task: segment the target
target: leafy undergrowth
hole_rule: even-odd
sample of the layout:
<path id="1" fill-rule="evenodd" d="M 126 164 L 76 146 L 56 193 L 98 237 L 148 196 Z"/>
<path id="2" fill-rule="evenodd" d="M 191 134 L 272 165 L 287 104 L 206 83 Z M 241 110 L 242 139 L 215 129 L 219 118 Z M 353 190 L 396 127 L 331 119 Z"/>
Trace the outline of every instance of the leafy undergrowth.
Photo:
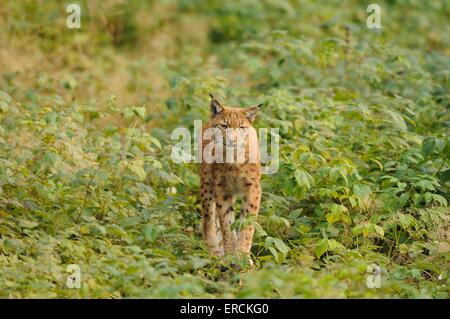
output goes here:
<path id="1" fill-rule="evenodd" d="M 149 4 L 132 4 L 125 10 L 110 3 L 104 16 L 128 21 L 121 33 L 109 37 L 94 16 L 90 16 L 92 32 L 69 35 L 66 29 L 46 26 L 35 49 L 36 54 L 76 47 L 56 69 L 1 72 L 0 89 L 0 297 L 127 298 L 133 297 L 174 298 L 252 298 L 381 298 L 448 298 L 450 245 L 449 186 L 449 93 L 448 24 L 444 23 L 449 7 L 439 1 L 397 1 L 381 2 L 389 16 L 383 19 L 383 31 L 369 31 L 365 26 L 365 5 L 358 1 L 325 2 L 255 1 L 230 2 L 214 1 L 170 1 L 161 7 L 172 13 L 150 28 L 139 16 Z M 254 223 L 257 230 L 252 251 L 255 266 L 252 270 L 238 257 L 217 258 L 209 256 L 201 239 L 198 193 L 199 183 L 196 164 L 173 164 L 171 132 L 176 127 L 193 128 L 193 120 L 208 118 L 208 92 L 213 92 L 228 104 L 243 106 L 264 103 L 255 126 L 278 128 L 280 137 L 279 170 L 274 174 L 263 176 L 263 197 L 259 219 L 244 221 Z M 174 41 L 170 58 L 165 50 L 157 74 L 141 72 L 147 69 L 146 31 L 164 28 L 165 36 L 177 39 L 176 30 L 183 21 L 204 21 L 203 40 Z M 130 60 L 123 83 L 129 95 L 145 96 L 154 76 L 166 80 L 168 92 L 157 92 L 159 99 L 145 98 L 126 100 L 115 91 L 92 81 L 109 81 L 105 70 L 122 75 L 109 65 L 118 58 Z M 82 286 L 79 290 L 66 288 L 69 264 L 80 265 Z M 16 44 L 30 36 L 15 24 L 0 36 Z M 380 288 L 371 288 L 367 285 L 372 265 L 380 266 Z M 27 10 L 25 2 L 8 7 L 15 12 Z M 45 10 L 62 11 L 56 4 L 45 3 Z M 132 58 L 140 48 L 143 58 Z"/>

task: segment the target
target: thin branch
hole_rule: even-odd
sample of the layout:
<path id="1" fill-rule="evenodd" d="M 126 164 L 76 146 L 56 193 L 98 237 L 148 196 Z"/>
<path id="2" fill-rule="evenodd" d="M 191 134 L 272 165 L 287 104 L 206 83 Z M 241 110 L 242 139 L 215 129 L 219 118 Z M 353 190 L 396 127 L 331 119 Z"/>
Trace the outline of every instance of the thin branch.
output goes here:
<path id="1" fill-rule="evenodd" d="M 86 206 L 89 195 L 89 189 L 93 180 L 96 175 L 96 173 L 95 171 L 93 175 L 92 173 L 92 176 L 87 186 L 86 190 L 83 204 L 80 208 L 80 210 L 76 220 L 76 223 L 79 224 L 81 216 Z"/>

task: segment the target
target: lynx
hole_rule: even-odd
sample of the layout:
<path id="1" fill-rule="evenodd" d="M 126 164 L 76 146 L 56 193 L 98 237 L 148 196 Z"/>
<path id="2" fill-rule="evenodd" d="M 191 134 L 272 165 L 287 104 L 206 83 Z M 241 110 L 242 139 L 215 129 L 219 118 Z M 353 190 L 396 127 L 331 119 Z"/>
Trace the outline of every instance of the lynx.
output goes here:
<path id="1" fill-rule="evenodd" d="M 210 93 L 211 120 L 202 129 L 202 160 L 200 169 L 203 237 L 209 248 L 211 253 L 215 255 L 238 252 L 249 254 L 251 249 L 253 237 L 255 229 L 253 225 L 249 225 L 237 232 L 231 228 L 234 219 L 234 208 L 238 195 L 241 199 L 241 214 L 244 218 L 249 215 L 257 215 L 259 211 L 261 198 L 261 189 L 260 182 L 261 172 L 259 148 L 255 130 L 252 125 L 261 105 L 248 108 L 225 107 L 215 98 Z M 207 149 L 212 142 L 205 139 L 206 133 L 209 129 L 215 132 L 215 141 L 212 153 L 214 160 L 208 159 L 206 154 Z"/>

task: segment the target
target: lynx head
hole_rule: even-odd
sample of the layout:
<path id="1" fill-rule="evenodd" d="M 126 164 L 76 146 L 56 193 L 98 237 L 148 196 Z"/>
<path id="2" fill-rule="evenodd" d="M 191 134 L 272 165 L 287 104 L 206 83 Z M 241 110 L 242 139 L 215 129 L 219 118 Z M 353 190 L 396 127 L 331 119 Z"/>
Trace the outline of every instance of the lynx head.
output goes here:
<path id="1" fill-rule="evenodd" d="M 211 116 L 210 127 L 219 129 L 223 138 L 223 144 L 228 147 L 236 147 L 240 141 L 246 141 L 244 137 L 248 136 L 249 132 L 254 131 L 254 129 L 252 125 L 262 104 L 247 108 L 224 107 L 215 97 L 210 94 L 211 100 L 210 104 L 211 112 Z"/>

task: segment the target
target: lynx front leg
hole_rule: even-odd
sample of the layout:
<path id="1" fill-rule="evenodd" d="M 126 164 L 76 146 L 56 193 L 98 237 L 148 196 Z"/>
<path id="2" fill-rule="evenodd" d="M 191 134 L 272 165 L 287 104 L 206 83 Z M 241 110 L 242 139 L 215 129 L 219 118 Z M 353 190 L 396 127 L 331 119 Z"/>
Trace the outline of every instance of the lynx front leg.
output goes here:
<path id="1" fill-rule="evenodd" d="M 216 204 L 216 210 L 220 224 L 221 231 L 222 235 L 224 253 L 234 252 L 236 245 L 236 233 L 231 230 L 231 225 L 234 220 L 234 213 L 233 209 L 234 197 L 224 194 L 223 189 L 219 186 L 216 190 L 215 198 Z"/>
<path id="2" fill-rule="evenodd" d="M 242 217 L 246 217 L 249 215 L 257 215 L 259 211 L 260 202 L 261 198 L 261 189 L 259 184 L 249 183 L 247 191 L 243 199 L 242 204 Z M 249 254 L 252 246 L 252 242 L 255 229 L 253 225 L 250 225 L 240 230 L 238 235 L 239 251 L 244 253 Z"/>
<path id="3" fill-rule="evenodd" d="M 206 185 L 201 188 L 202 214 L 203 237 L 211 253 L 215 255 L 221 255 L 224 253 L 220 247 L 220 243 L 219 239 L 217 235 L 216 218 L 216 205 L 214 200 L 213 195 L 211 190 L 206 187 L 209 185 Z"/>

